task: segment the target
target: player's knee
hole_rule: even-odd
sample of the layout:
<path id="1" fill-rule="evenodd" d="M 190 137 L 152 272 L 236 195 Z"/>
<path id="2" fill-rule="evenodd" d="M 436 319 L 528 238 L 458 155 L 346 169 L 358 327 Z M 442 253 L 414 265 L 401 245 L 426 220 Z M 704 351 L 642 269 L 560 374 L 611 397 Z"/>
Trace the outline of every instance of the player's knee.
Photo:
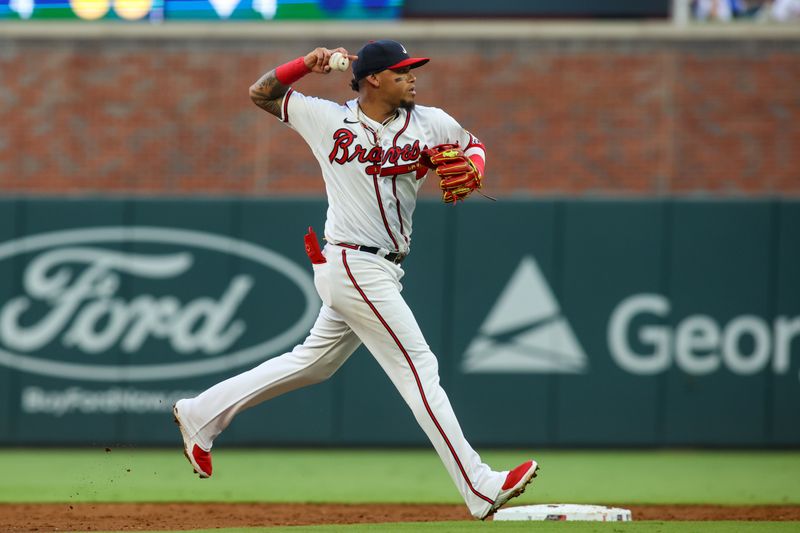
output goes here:
<path id="1" fill-rule="evenodd" d="M 434 354 L 428 350 L 420 351 L 411 354 L 413 363 L 417 371 L 418 372 L 437 379 L 439 375 L 439 369 L 438 360 Z"/>

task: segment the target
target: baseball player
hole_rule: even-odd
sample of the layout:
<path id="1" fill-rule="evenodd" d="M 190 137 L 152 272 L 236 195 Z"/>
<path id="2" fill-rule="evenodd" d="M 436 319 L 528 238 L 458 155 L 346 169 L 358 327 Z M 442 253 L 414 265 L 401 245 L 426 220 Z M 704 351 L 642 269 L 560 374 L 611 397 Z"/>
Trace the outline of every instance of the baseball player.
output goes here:
<path id="1" fill-rule="evenodd" d="M 318 48 L 263 75 L 249 90 L 254 103 L 299 133 L 310 147 L 321 168 L 328 200 L 324 250 L 310 227 L 305 247 L 313 266 L 315 286 L 322 301 L 319 315 L 306 340 L 291 351 L 216 385 L 192 399 L 179 400 L 173 410 L 183 438 L 185 455 L 201 479 L 212 475 L 211 450 L 213 442 L 239 412 L 282 394 L 330 378 L 363 342 L 397 388 L 432 443 L 474 518 L 486 519 L 510 499 L 522 493 L 535 476 L 539 465 L 530 459 L 510 471 L 493 471 L 469 445 L 439 380 L 437 361 L 401 293 L 402 263 L 409 254 L 416 197 L 427 171 L 433 168 L 440 179 L 444 202 L 458 202 L 480 187 L 485 158 L 484 145 L 441 109 L 416 105 L 415 71 L 430 59 L 410 57 L 403 45 L 391 40 L 369 42 L 354 56 L 343 48 Z M 302 94 L 291 86 L 308 73 L 326 75 L 331 72 L 330 57 L 337 52 L 352 62 L 352 87 L 359 96 L 342 104 Z"/>

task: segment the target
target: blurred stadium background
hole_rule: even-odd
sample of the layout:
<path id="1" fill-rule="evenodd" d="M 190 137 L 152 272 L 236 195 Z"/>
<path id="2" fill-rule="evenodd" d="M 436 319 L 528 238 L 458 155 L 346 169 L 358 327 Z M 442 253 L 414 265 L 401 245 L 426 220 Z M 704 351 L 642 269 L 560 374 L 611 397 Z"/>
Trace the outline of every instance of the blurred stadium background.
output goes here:
<path id="1" fill-rule="evenodd" d="M 436 184 L 428 181 L 418 211 L 405 293 L 441 363 L 442 380 L 471 441 L 480 446 L 549 447 L 642 446 L 797 447 L 800 442 L 800 31 L 792 2 L 585 1 L 367 0 L 0 0 L 0 404 L 0 445 L 176 445 L 178 437 L 168 413 L 172 401 L 291 348 L 306 333 L 318 305 L 300 239 L 306 227 L 324 223 L 324 187 L 309 149 L 296 134 L 251 104 L 246 90 L 262 73 L 317 46 L 359 48 L 367 39 L 394 38 L 433 61 L 418 74 L 418 103 L 442 107 L 483 140 L 488 150 L 486 190 L 498 203 L 477 197 L 452 209 L 439 204 Z M 243 415 L 221 439 L 241 445 L 425 445 L 424 436 L 369 354 L 361 349 L 332 380 Z M 303 78 L 297 90 L 341 101 L 353 97 L 346 74 Z"/>

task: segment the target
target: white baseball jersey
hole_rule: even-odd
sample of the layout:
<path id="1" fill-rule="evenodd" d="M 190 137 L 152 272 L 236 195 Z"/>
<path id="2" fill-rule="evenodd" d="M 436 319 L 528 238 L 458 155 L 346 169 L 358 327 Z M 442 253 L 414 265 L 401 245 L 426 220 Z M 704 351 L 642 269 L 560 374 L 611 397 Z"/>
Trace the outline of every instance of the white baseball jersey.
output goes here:
<path id="1" fill-rule="evenodd" d="M 418 191 L 424 181 L 426 168 L 416 164 L 422 149 L 444 143 L 458 143 L 468 155 L 478 154 L 486 161 L 482 145 L 452 117 L 439 108 L 416 105 L 412 111 L 401 109 L 383 125 L 361 113 L 356 99 L 340 104 L 320 98 L 310 97 L 291 89 L 284 98 L 282 120 L 299 133 L 310 147 L 321 168 L 329 203 L 324 235 L 328 242 L 373 246 L 392 252 L 409 253 L 412 228 L 412 219 Z"/>
<path id="2" fill-rule="evenodd" d="M 360 113 L 356 99 L 341 105 L 290 90 L 283 99 L 282 120 L 299 132 L 311 148 L 322 170 L 329 202 L 325 234 L 328 241 L 322 254 L 312 257 L 315 287 L 323 303 L 318 317 L 307 338 L 289 352 L 270 359 L 256 367 L 217 384 L 192 399 L 179 400 L 174 407 L 189 440 L 208 452 L 214 440 L 240 412 L 291 390 L 321 382 L 333 375 L 362 343 L 368 348 L 408 405 L 434 447 L 473 516 L 481 518 L 509 498 L 501 492 L 508 471 L 493 471 L 468 443 L 440 381 L 437 362 L 413 314 L 401 294 L 404 271 L 399 265 L 382 257 L 388 252 L 408 253 L 416 196 L 425 172 L 416 165 L 422 149 L 444 143 L 459 143 L 467 154 L 484 155 L 482 145 L 443 110 L 417 105 L 412 111 L 402 110 L 382 125 Z M 352 244 L 384 249 L 383 255 L 357 249 Z"/>

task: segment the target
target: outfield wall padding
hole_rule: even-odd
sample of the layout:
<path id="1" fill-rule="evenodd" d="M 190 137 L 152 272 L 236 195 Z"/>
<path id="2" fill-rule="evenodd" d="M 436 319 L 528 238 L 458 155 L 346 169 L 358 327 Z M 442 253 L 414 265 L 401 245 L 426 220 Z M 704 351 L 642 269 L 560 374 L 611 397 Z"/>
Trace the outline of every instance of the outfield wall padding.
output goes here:
<path id="1" fill-rule="evenodd" d="M 404 264 L 403 292 L 439 362 L 442 383 L 470 441 L 477 446 L 644 446 L 793 447 L 800 442 L 800 201 L 779 198 L 758 200 L 630 199 L 557 199 L 490 202 L 477 198 L 454 207 L 423 200 L 415 213 L 412 253 Z M 320 306 L 301 238 L 310 224 L 322 234 L 326 204 L 318 199 L 118 199 L 4 198 L 0 208 L 0 445 L 168 445 L 178 437 L 169 412 L 172 402 L 287 351 L 305 338 Z M 220 443 L 247 445 L 424 445 L 427 440 L 400 397 L 367 350 L 360 348 L 334 377 L 324 383 L 287 394 L 242 414 L 220 438 Z"/>

